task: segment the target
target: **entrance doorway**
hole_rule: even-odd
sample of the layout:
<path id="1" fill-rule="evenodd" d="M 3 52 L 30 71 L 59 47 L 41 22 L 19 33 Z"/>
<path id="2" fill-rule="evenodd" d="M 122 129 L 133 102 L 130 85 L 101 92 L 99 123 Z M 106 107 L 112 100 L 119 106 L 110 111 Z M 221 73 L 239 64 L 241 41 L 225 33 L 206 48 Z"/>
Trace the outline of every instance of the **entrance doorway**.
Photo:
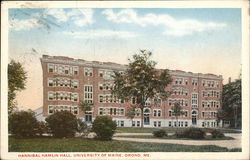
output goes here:
<path id="1" fill-rule="evenodd" d="M 197 125 L 197 111 L 192 111 L 192 125 Z"/>

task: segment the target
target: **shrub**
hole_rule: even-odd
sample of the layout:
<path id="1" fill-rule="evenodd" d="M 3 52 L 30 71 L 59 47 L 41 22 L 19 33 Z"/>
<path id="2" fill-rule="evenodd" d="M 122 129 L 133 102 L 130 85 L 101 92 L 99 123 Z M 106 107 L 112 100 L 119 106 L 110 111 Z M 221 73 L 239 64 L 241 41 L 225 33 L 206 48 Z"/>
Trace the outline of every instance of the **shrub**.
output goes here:
<path id="1" fill-rule="evenodd" d="M 213 138 L 221 138 L 225 137 L 224 133 L 221 132 L 221 131 L 214 129 L 211 133 Z"/>
<path id="2" fill-rule="evenodd" d="M 162 130 L 154 131 L 153 134 L 155 137 L 162 137 L 167 136 L 167 134 L 165 130 L 161 129 Z"/>
<path id="3" fill-rule="evenodd" d="M 115 122 L 111 120 L 113 119 L 107 116 L 99 116 L 94 120 L 92 128 L 93 132 L 97 133 L 96 134 L 96 138 L 102 140 L 111 140 L 113 135 L 115 132 L 117 126 Z"/>
<path id="4" fill-rule="evenodd" d="M 184 131 L 176 131 L 175 134 L 176 137 L 179 138 L 185 138 L 185 134 Z"/>
<path id="5" fill-rule="evenodd" d="M 45 119 L 48 124 L 48 128 L 54 136 L 59 138 L 66 137 L 74 137 L 75 134 L 77 130 L 77 119 L 71 112 L 67 111 L 59 111 L 61 112 L 57 112 L 49 116 Z"/>
<path id="6" fill-rule="evenodd" d="M 38 128 L 39 125 L 37 120 L 35 117 L 35 113 L 31 111 L 17 111 L 19 112 L 15 112 L 9 115 L 9 123 L 8 125 L 10 133 L 16 136 L 21 137 L 31 137 L 36 135 Z"/>
<path id="7" fill-rule="evenodd" d="M 87 137 L 90 132 L 91 128 L 87 126 L 87 124 L 80 119 L 77 119 L 77 132 L 79 132 L 80 136 L 86 137 L 86 135 Z"/>
<path id="8" fill-rule="evenodd" d="M 37 131 L 40 136 L 42 136 L 43 133 L 48 133 L 48 128 L 47 130 L 48 125 L 47 127 L 48 124 L 42 121 L 38 121 L 38 126 Z"/>
<path id="9" fill-rule="evenodd" d="M 183 131 L 177 131 L 175 134 L 176 137 L 180 138 L 184 138 L 199 139 L 203 139 L 205 136 L 205 132 L 199 128 L 188 128 Z"/>

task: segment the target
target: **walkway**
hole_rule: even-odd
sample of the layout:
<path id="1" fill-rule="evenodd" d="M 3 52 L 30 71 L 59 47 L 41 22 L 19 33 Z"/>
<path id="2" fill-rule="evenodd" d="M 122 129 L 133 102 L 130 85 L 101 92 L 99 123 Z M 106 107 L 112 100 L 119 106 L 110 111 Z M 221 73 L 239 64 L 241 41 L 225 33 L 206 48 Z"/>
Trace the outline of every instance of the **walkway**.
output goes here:
<path id="1" fill-rule="evenodd" d="M 148 139 L 142 138 L 130 138 L 128 137 L 130 136 L 139 135 L 153 135 L 150 133 L 116 133 L 113 138 L 113 140 L 126 141 L 142 142 L 161 143 L 179 144 L 190 145 L 214 145 L 222 147 L 225 147 L 229 149 L 236 148 L 241 148 L 241 134 L 239 133 L 226 133 L 225 136 L 231 137 L 235 139 L 231 140 L 185 140 L 167 139 L 154 139 L 146 138 Z M 116 136 L 129 136 L 125 137 L 118 137 Z"/>

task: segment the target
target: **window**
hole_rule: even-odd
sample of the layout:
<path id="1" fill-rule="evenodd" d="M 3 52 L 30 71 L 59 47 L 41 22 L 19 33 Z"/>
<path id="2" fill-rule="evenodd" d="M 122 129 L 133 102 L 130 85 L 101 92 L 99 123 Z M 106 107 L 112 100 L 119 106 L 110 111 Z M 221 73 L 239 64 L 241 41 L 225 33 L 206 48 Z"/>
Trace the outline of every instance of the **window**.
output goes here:
<path id="1" fill-rule="evenodd" d="M 171 121 L 169 121 L 169 127 L 173 126 L 172 125 Z"/>
<path id="2" fill-rule="evenodd" d="M 219 86 L 219 85 L 218 81 L 215 81 L 215 87 L 218 88 Z"/>
<path id="3" fill-rule="evenodd" d="M 147 99 L 145 103 L 145 106 L 151 106 L 151 100 L 149 99 Z"/>
<path id="4" fill-rule="evenodd" d="M 158 122 L 154 121 L 154 127 L 157 127 L 157 123 Z"/>
<path id="5" fill-rule="evenodd" d="M 173 116 L 172 115 L 172 111 L 169 111 L 169 117 Z"/>
<path id="6" fill-rule="evenodd" d="M 78 113 L 78 107 L 73 107 L 73 114 L 77 115 Z"/>
<path id="7" fill-rule="evenodd" d="M 69 66 L 65 66 L 64 68 L 64 72 L 65 74 L 69 74 Z"/>
<path id="8" fill-rule="evenodd" d="M 53 106 L 48 106 L 49 112 L 49 114 L 53 114 L 54 113 Z"/>
<path id="9" fill-rule="evenodd" d="M 158 127 L 161 127 L 161 121 L 158 121 Z"/>
<path id="10" fill-rule="evenodd" d="M 84 88 L 84 100 L 87 104 L 88 103 L 92 104 L 93 102 L 93 86 L 91 85 L 85 85 Z"/>
<path id="11" fill-rule="evenodd" d="M 73 66 L 73 74 L 76 75 L 78 74 L 78 67 L 77 66 Z"/>
<path id="12" fill-rule="evenodd" d="M 205 112 L 202 112 L 202 118 L 206 117 L 205 116 Z"/>
<path id="13" fill-rule="evenodd" d="M 120 115 L 124 115 L 124 109 L 120 108 L 119 113 Z"/>
<path id="14" fill-rule="evenodd" d="M 188 112 L 186 111 L 184 111 L 184 116 L 187 117 Z"/>
<path id="15" fill-rule="evenodd" d="M 135 121 L 132 121 L 132 127 L 135 127 Z"/>
<path id="16" fill-rule="evenodd" d="M 78 88 L 78 80 L 73 80 L 73 88 Z"/>
<path id="17" fill-rule="evenodd" d="M 137 121 L 137 127 L 141 126 L 140 125 L 140 121 Z"/>
<path id="18" fill-rule="evenodd" d="M 104 70 L 99 70 L 99 77 L 103 77 L 104 73 Z"/>
<path id="19" fill-rule="evenodd" d="M 145 125 L 149 125 L 150 123 L 149 115 L 147 114 L 145 114 L 144 117 L 144 123 Z"/>
<path id="20" fill-rule="evenodd" d="M 136 116 L 140 116 L 141 110 L 140 108 L 135 108 L 135 112 Z"/>
<path id="21" fill-rule="evenodd" d="M 188 126 L 188 122 L 186 120 L 185 125 L 186 128 Z"/>
<path id="22" fill-rule="evenodd" d="M 124 127 L 124 121 L 120 121 L 120 126 L 123 127 Z"/>
<path id="23" fill-rule="evenodd" d="M 197 86 L 198 84 L 198 80 L 192 80 L 192 85 Z"/>
<path id="24" fill-rule="evenodd" d="M 188 85 L 188 80 L 185 80 L 185 84 Z"/>
<path id="25" fill-rule="evenodd" d="M 85 112 L 85 122 L 90 123 L 92 122 L 92 112 Z"/>
<path id="26" fill-rule="evenodd" d="M 48 86 L 51 86 L 52 88 L 54 80 L 53 78 L 49 78 L 48 81 Z"/>
<path id="27" fill-rule="evenodd" d="M 169 106 L 172 106 L 173 102 L 172 104 L 172 99 L 169 99 Z"/>
<path id="28" fill-rule="evenodd" d="M 54 72 L 54 65 L 52 64 L 48 64 L 48 72 L 52 72 L 50 73 Z"/>
<path id="29" fill-rule="evenodd" d="M 73 95 L 73 101 L 77 102 L 78 100 L 78 93 L 73 93 L 72 97 Z"/>
<path id="30" fill-rule="evenodd" d="M 158 117 L 162 116 L 161 115 L 161 110 L 158 110 Z"/>
<path id="31" fill-rule="evenodd" d="M 157 110 L 152 111 L 154 112 L 154 116 L 157 116 Z"/>
<path id="32" fill-rule="evenodd" d="M 93 76 L 93 68 L 86 68 L 85 66 L 84 71 L 84 75 L 87 76 Z"/>
<path id="33" fill-rule="evenodd" d="M 202 85 L 205 86 L 205 80 L 202 80 Z"/>
<path id="34" fill-rule="evenodd" d="M 103 99 L 104 99 L 103 95 L 99 95 L 99 102 L 102 103 L 103 103 Z"/>
<path id="35" fill-rule="evenodd" d="M 154 100 L 154 104 L 157 106 L 161 105 L 161 99 L 159 98 L 155 98 Z"/>
<path id="36" fill-rule="evenodd" d="M 135 97 L 131 97 L 131 104 L 135 104 L 136 102 L 136 98 Z"/>
<path id="37" fill-rule="evenodd" d="M 48 99 L 50 100 L 54 100 L 54 92 L 48 92 Z"/>
<path id="38" fill-rule="evenodd" d="M 197 108 L 198 106 L 198 94 L 196 93 L 192 93 L 192 108 Z"/>
<path id="39" fill-rule="evenodd" d="M 99 115 L 104 115 L 104 108 L 99 108 Z"/>

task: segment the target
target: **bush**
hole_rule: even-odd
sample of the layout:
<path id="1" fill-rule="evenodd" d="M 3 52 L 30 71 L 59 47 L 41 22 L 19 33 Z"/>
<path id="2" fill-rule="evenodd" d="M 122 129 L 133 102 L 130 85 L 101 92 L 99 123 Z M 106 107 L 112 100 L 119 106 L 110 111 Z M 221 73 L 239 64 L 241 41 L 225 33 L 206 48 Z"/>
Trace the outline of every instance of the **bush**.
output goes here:
<path id="1" fill-rule="evenodd" d="M 45 119 L 48 124 L 48 128 L 54 136 L 59 138 L 66 137 L 74 137 L 75 134 L 77 130 L 77 119 L 71 112 L 67 111 L 59 111 L 61 112 L 57 112 L 49 116 Z"/>
<path id="2" fill-rule="evenodd" d="M 154 131 L 153 134 L 155 137 L 162 137 L 167 136 L 167 134 L 165 130 L 161 129 L 162 130 Z"/>
<path id="3" fill-rule="evenodd" d="M 185 137 L 185 132 L 183 131 L 176 131 L 175 134 L 176 137 L 179 138 L 185 138 L 186 136 Z"/>
<path id="4" fill-rule="evenodd" d="M 80 119 L 77 119 L 77 132 L 79 132 L 80 136 L 84 137 L 88 136 L 88 135 L 90 132 L 91 128 L 87 126 L 87 124 Z"/>
<path id="5" fill-rule="evenodd" d="M 224 133 L 223 133 L 220 131 L 215 129 L 215 131 L 214 129 L 211 133 L 213 138 L 221 138 L 225 137 Z"/>
<path id="6" fill-rule="evenodd" d="M 116 127 L 117 127 L 116 122 L 115 122 L 111 120 L 113 119 L 107 116 L 99 116 L 94 120 L 92 128 L 93 132 L 97 133 L 96 134 L 96 138 L 102 140 L 111 140 L 114 133 L 115 133 Z"/>
<path id="7" fill-rule="evenodd" d="M 199 128 L 188 128 L 183 131 L 177 131 L 175 134 L 176 137 L 180 138 L 184 138 L 199 139 L 203 139 L 205 136 L 205 132 Z"/>
<path id="8" fill-rule="evenodd" d="M 43 133 L 48 133 L 48 128 L 47 130 L 48 125 L 47 127 L 48 124 L 42 121 L 40 121 L 39 120 L 38 125 L 37 131 L 40 136 L 42 136 Z"/>
<path id="9" fill-rule="evenodd" d="M 35 136 L 38 131 L 39 124 L 36 118 L 35 117 L 35 113 L 31 111 L 17 111 L 19 112 L 15 112 L 9 115 L 9 123 L 8 125 L 10 133 L 16 136 L 21 137 L 30 137 Z"/>

